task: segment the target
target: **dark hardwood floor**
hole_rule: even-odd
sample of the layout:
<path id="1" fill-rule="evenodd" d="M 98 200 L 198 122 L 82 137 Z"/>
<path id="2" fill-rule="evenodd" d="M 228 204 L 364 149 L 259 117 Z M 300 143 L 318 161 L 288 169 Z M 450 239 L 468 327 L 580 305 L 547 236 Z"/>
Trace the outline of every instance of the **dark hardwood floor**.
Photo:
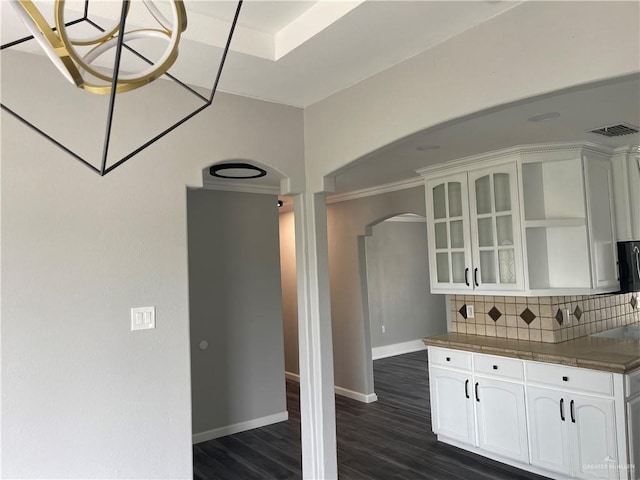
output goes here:
<path id="1" fill-rule="evenodd" d="M 431 431 L 426 351 L 374 361 L 375 390 L 378 396 L 378 402 L 367 404 L 336 395 L 336 411 L 339 479 L 360 480 L 380 479 L 415 480 L 419 479 L 510 480 L 539 479 L 543 478 L 438 442 Z M 300 417 L 298 384 L 287 380 L 287 398 L 289 421 L 194 445 L 194 479 L 199 480 L 301 479 Z"/>

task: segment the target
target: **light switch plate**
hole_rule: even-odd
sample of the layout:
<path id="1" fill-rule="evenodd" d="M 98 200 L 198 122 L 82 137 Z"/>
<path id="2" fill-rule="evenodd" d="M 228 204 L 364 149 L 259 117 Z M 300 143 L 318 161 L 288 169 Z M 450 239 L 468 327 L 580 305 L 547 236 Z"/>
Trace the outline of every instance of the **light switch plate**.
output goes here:
<path id="1" fill-rule="evenodd" d="M 140 330 L 155 329 L 155 307 L 151 306 L 152 307 L 136 307 L 131 309 L 131 330 L 133 331 Z"/>

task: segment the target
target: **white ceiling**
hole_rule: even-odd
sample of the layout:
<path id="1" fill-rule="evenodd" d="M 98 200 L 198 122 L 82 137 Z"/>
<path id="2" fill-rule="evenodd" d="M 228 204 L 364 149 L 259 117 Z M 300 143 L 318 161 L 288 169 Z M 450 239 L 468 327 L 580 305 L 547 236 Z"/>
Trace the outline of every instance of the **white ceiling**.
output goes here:
<path id="1" fill-rule="evenodd" d="M 440 43 L 521 4 L 509 1 L 403 1 L 399 0 L 287 1 L 245 0 L 219 87 L 223 91 L 295 106 L 306 107 Z M 417 177 L 414 170 L 428 165 L 515 145 L 559 141 L 588 140 L 613 146 L 640 143 L 638 135 L 613 140 L 587 133 L 590 129 L 617 122 L 640 125 L 640 81 L 637 76 L 622 81 L 546 96 L 453 122 L 413 135 L 373 153 L 337 173 L 338 193 Z M 203 59 L 215 58 L 221 54 L 236 6 L 234 1 L 186 0 L 189 25 L 180 46 L 180 56 L 172 72 L 189 83 L 210 87 L 215 73 Z M 1 2 L 1 43 L 25 36 L 26 31 L 5 0 Z M 105 22 L 119 14 L 113 1 L 90 0 L 90 17 Z M 548 112 L 560 112 L 560 118 L 546 123 L 530 123 L 526 118 Z M 279 178 L 270 174 L 255 183 L 266 188 L 277 186 Z M 36 1 L 50 19 L 53 1 Z M 145 18 L 133 12 L 128 25 L 145 25 Z M 35 41 L 21 45 L 24 50 L 41 53 Z M 68 0 L 69 19 L 82 2 Z M 439 145 L 435 150 L 416 149 L 429 145 Z M 167 12 L 167 3 L 159 1 L 160 8 Z"/>
<path id="2" fill-rule="evenodd" d="M 515 1 L 386 1 L 364 0 L 284 1 L 246 0 L 243 4 L 219 88 L 223 91 L 295 106 L 305 107 L 379 72 L 520 4 Z M 181 80 L 200 86 L 211 87 L 211 71 L 200 68 L 204 58 L 218 58 L 225 43 L 236 6 L 234 1 L 186 0 L 188 27 L 180 47 L 180 58 L 173 71 Z M 0 39 L 3 44 L 28 34 L 7 1 L 1 1 L 2 26 Z M 119 16 L 118 1 L 90 0 L 90 18 L 105 24 L 111 23 Z M 151 26 L 145 9 L 135 4 L 126 23 L 131 26 Z M 79 0 L 68 0 L 66 4 L 67 20 L 76 18 L 82 10 L 83 2 Z M 53 0 L 37 0 L 36 4 L 48 19 L 52 20 Z M 27 42 L 19 48 L 36 53 L 40 49 L 35 42 Z M 156 1 L 160 8 L 170 17 L 167 1 Z"/>

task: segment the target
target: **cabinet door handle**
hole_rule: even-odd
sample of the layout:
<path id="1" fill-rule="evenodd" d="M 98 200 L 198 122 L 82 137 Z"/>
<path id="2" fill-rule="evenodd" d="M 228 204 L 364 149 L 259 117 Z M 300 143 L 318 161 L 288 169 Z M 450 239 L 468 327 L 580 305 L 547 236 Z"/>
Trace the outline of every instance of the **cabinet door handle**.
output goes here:
<path id="1" fill-rule="evenodd" d="M 492 367 L 494 370 L 498 370 L 498 366 L 497 365 L 493 365 Z"/>
<path id="2" fill-rule="evenodd" d="M 465 395 L 468 400 L 470 398 L 468 390 L 469 379 L 466 379 L 465 382 Z"/>
<path id="3" fill-rule="evenodd" d="M 478 279 L 477 276 L 478 272 L 478 268 L 475 268 L 474 271 L 474 282 L 476 287 L 479 287 Z"/>
<path id="4" fill-rule="evenodd" d="M 571 419 L 572 423 L 576 423 L 575 416 L 574 404 L 574 400 L 571 400 L 570 405 L 570 409 Z"/>
<path id="5" fill-rule="evenodd" d="M 480 402 L 478 392 L 478 385 L 479 385 L 477 381 L 475 384 L 475 393 L 476 401 L 479 402 Z"/>
<path id="6" fill-rule="evenodd" d="M 561 398 L 560 401 L 560 416 L 562 421 L 565 421 L 564 408 L 564 398 Z"/>
<path id="7" fill-rule="evenodd" d="M 470 286 L 468 279 L 469 268 L 465 268 L 465 280 L 466 286 Z"/>

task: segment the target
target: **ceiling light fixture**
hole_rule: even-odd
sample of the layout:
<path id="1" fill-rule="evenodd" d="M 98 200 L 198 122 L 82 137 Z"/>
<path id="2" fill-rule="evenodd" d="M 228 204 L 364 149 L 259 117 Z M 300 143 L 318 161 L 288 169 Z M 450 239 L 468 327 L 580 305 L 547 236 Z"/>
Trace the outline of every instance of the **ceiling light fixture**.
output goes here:
<path id="1" fill-rule="evenodd" d="M 224 163 L 222 164 L 218 164 L 210 167 L 209 172 L 212 176 L 225 179 L 253 179 L 266 176 L 267 172 L 263 169 L 247 163 Z"/>
<path id="2" fill-rule="evenodd" d="M 95 172 L 102 176 L 110 172 L 212 104 L 243 1 L 238 1 L 225 46 L 219 62 L 210 95 L 204 96 L 168 72 L 178 57 L 178 47 L 182 33 L 187 29 L 187 13 L 182 0 L 169 0 L 170 19 L 163 14 L 156 1 L 144 0 L 140 2 L 122 1 L 119 16 L 113 25 L 101 25 L 101 20 L 90 18 L 90 0 L 84 0 L 84 12 L 81 17 L 68 21 L 65 16 L 65 0 L 55 0 L 53 7 L 54 26 L 50 25 L 32 0 L 9 0 L 31 35 L 0 46 L 1 51 L 34 39 L 62 75 L 73 85 L 90 93 L 109 96 L 105 133 L 99 165 L 91 162 L 31 121 L 3 101 L 0 105 L 2 109 L 49 140 Z M 108 159 L 117 94 L 134 90 L 149 84 L 160 76 L 164 76 L 186 90 L 195 97 L 199 106 L 121 158 L 108 165 Z M 146 20 L 153 25 L 147 28 L 133 27 L 127 31 L 126 24 L 131 8 L 138 8 L 137 13 L 146 8 Z M 140 39 L 145 46 L 151 41 L 164 43 L 164 50 L 155 61 L 134 46 Z M 126 71 L 121 71 L 122 53 L 130 54 L 145 66 L 134 72 L 127 66 Z M 81 37 L 72 35 L 70 27 L 79 24 L 85 25 L 85 34 L 88 29 L 96 30 L 96 34 Z M 112 67 L 105 67 L 105 62 L 99 63 L 100 57 L 113 50 L 115 58 Z"/>
<path id="3" fill-rule="evenodd" d="M 549 113 L 538 114 L 540 115 L 533 116 L 527 119 L 529 122 L 538 123 L 550 121 L 554 120 L 560 117 L 560 113 L 558 112 L 547 112 Z"/>

